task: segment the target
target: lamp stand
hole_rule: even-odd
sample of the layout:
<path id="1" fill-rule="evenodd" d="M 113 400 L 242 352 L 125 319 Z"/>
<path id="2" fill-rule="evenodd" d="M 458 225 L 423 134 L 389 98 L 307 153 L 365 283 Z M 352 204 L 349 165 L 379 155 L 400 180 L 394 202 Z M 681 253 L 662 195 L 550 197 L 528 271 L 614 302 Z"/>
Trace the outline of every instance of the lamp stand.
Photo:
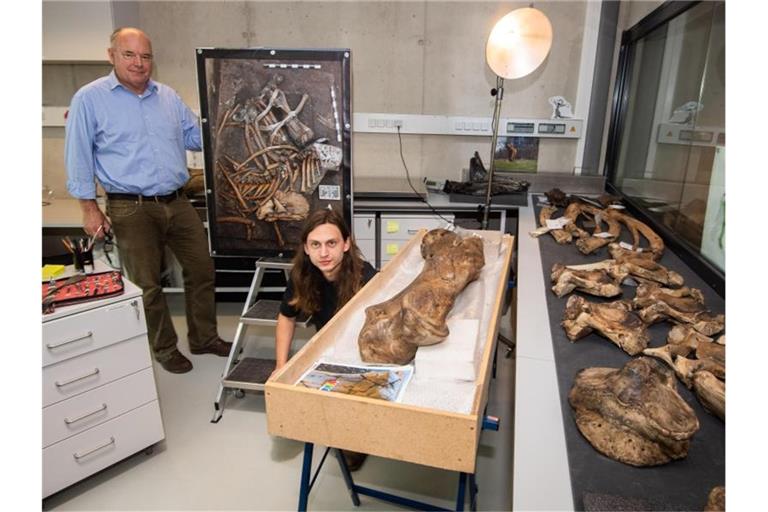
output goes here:
<path id="1" fill-rule="evenodd" d="M 483 219 L 481 226 L 481 230 L 487 230 L 489 221 L 489 214 L 491 203 L 491 197 L 493 177 L 495 168 L 495 154 L 498 135 L 501 106 L 503 98 L 503 87 L 504 79 L 497 75 L 496 80 L 496 88 L 491 91 L 491 94 L 495 96 L 495 104 L 492 125 L 492 139 L 488 175 L 488 182 Z"/>

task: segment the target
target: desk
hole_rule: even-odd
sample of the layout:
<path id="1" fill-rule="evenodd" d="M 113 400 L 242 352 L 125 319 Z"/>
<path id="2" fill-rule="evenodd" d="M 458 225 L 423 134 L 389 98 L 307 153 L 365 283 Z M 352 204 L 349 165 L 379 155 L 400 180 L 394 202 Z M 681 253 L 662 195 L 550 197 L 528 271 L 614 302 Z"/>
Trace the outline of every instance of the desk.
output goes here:
<path id="1" fill-rule="evenodd" d="M 42 226 L 44 230 L 52 228 L 82 228 L 83 224 L 82 213 L 78 200 L 71 198 L 63 198 L 65 199 L 55 198 L 48 206 L 42 206 Z M 103 200 L 99 204 L 103 209 Z"/>

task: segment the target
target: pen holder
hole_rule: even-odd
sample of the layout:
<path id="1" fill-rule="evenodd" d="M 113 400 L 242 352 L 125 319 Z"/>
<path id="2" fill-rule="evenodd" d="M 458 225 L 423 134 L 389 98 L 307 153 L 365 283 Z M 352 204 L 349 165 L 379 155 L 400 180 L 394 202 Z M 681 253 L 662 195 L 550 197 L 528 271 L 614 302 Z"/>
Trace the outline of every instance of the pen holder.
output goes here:
<path id="1" fill-rule="evenodd" d="M 88 265 L 93 269 L 94 262 L 93 257 L 93 253 L 92 249 L 86 250 L 81 250 L 77 247 L 73 253 L 73 261 L 75 269 L 78 272 L 85 273 L 85 266 Z"/>

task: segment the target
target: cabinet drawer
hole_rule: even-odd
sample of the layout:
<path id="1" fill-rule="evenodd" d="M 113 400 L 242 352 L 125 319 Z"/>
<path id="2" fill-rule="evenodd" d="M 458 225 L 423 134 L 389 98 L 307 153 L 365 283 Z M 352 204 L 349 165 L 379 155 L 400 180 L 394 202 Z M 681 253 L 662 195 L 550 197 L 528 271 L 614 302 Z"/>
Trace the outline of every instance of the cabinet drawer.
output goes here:
<path id="1" fill-rule="evenodd" d="M 446 221 L 437 216 L 425 215 L 381 215 L 381 238 L 383 243 L 386 240 L 409 240 L 421 229 L 429 230 L 441 227 L 445 227 Z M 441 214 L 447 219 L 452 221 L 454 217 L 452 214 Z"/>
<path id="2" fill-rule="evenodd" d="M 353 234 L 356 241 L 371 239 L 371 240 L 375 239 L 375 215 L 371 214 L 372 215 L 354 215 L 353 220 Z"/>
<path id="3" fill-rule="evenodd" d="M 147 335 L 141 335 L 126 341 L 93 351 L 76 358 L 67 360 L 47 367 L 43 369 L 43 407 L 56 403 L 98 387 L 145 368 L 152 368 Z"/>
<path id="4" fill-rule="evenodd" d="M 158 398 L 153 373 L 153 369 L 150 367 L 113 382 L 52 405 L 43 409 L 43 448 L 101 424 Z"/>
<path id="5" fill-rule="evenodd" d="M 146 333 L 143 304 L 139 297 L 43 323 L 43 366 L 46 366 Z"/>
<path id="6" fill-rule="evenodd" d="M 159 403 L 155 400 L 116 418 L 43 449 L 43 497 L 48 496 L 163 439 L 164 433 L 160 412 Z"/>
<path id="7" fill-rule="evenodd" d="M 356 240 L 357 245 L 361 251 L 365 260 L 372 264 L 371 265 L 375 266 L 376 257 L 375 240 Z"/>

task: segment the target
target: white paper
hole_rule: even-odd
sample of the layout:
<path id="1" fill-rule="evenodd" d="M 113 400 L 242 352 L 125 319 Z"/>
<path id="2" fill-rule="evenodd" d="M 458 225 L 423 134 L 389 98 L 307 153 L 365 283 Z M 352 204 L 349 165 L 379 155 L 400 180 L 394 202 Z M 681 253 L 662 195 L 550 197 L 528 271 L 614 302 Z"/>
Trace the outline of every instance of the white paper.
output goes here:
<path id="1" fill-rule="evenodd" d="M 618 210 L 625 209 L 625 206 L 617 204 L 613 204 L 609 205 L 609 208 L 618 209 Z"/>
<path id="2" fill-rule="evenodd" d="M 615 236 L 608 232 L 601 232 L 593 235 L 594 237 L 601 238 L 612 238 Z"/>
<path id="3" fill-rule="evenodd" d="M 633 250 L 633 246 L 631 244 L 624 242 L 620 242 L 619 245 L 621 248 L 632 251 Z M 638 247 L 636 250 L 636 252 L 642 252 L 643 249 Z"/>
<path id="4" fill-rule="evenodd" d="M 562 217 L 555 219 L 546 219 L 546 226 L 550 229 L 561 229 L 568 224 L 572 222 L 568 217 Z"/>

